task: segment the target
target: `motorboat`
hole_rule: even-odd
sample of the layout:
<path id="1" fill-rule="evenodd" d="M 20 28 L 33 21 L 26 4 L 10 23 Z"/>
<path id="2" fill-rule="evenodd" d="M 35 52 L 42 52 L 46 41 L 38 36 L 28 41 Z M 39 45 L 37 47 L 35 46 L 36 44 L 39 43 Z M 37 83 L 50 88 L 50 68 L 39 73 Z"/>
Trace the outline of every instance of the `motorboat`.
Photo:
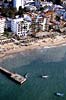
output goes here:
<path id="1" fill-rule="evenodd" d="M 57 96 L 63 97 L 64 95 L 64 93 L 63 93 L 58 92 L 54 94 Z"/>
<path id="2" fill-rule="evenodd" d="M 48 75 L 42 75 L 42 78 L 47 79 L 48 77 Z"/>

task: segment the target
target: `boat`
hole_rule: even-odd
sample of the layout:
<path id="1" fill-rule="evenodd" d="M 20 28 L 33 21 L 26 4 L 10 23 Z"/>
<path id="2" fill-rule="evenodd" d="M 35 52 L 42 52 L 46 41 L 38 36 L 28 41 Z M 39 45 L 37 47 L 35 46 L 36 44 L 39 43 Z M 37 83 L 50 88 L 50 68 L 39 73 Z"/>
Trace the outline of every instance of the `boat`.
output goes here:
<path id="1" fill-rule="evenodd" d="M 28 78 L 28 73 L 26 73 L 25 76 L 25 78 Z"/>
<path id="2" fill-rule="evenodd" d="M 57 96 L 63 97 L 64 95 L 64 93 L 63 93 L 58 92 L 54 94 Z"/>
<path id="3" fill-rule="evenodd" d="M 48 75 L 42 75 L 42 78 L 47 79 L 48 77 Z"/>

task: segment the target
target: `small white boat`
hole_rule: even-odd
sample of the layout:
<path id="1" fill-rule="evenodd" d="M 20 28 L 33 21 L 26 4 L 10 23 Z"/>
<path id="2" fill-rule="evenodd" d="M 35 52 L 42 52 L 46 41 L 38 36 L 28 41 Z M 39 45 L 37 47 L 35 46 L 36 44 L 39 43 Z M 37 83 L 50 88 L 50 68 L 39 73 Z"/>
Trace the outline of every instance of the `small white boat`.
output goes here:
<path id="1" fill-rule="evenodd" d="M 60 93 L 58 92 L 54 94 L 57 96 L 63 97 L 64 95 L 64 93 Z"/>
<path id="2" fill-rule="evenodd" d="M 28 73 L 26 73 L 25 76 L 25 78 L 28 78 Z"/>
<path id="3" fill-rule="evenodd" d="M 42 78 L 46 79 L 50 76 L 47 75 L 43 75 Z"/>

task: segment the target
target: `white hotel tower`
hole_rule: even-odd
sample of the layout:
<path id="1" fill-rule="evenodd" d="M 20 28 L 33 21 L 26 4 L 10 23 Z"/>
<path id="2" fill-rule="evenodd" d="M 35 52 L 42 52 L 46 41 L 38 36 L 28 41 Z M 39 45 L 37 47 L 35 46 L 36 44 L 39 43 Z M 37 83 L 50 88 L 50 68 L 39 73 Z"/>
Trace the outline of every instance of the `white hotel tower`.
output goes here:
<path id="1" fill-rule="evenodd" d="M 0 16 L 0 33 L 4 33 L 5 23 L 6 19 L 4 17 Z"/>
<path id="2" fill-rule="evenodd" d="M 17 8 L 17 11 L 21 5 L 23 9 L 24 7 L 24 0 L 13 0 L 13 6 Z"/>
<path id="3" fill-rule="evenodd" d="M 21 5 L 22 8 L 24 8 L 25 3 L 32 2 L 34 1 L 32 0 L 13 0 L 13 6 L 17 8 L 17 11 Z"/>

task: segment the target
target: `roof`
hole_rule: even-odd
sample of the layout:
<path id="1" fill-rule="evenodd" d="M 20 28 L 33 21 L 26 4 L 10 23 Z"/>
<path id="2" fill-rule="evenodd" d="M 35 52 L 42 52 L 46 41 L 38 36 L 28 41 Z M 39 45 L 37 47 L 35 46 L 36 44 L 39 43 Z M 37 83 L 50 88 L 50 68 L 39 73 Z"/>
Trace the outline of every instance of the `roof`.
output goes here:
<path id="1" fill-rule="evenodd" d="M 2 16 L 0 16 L 0 20 L 4 20 L 6 19 Z"/>
<path id="2" fill-rule="evenodd" d="M 24 19 L 28 21 L 32 21 L 31 17 L 27 14 L 24 14 Z"/>
<path id="3" fill-rule="evenodd" d="M 45 12 L 45 14 L 46 16 L 51 15 L 55 13 L 54 11 L 49 11 Z"/>
<path id="4" fill-rule="evenodd" d="M 23 21 L 23 18 L 17 18 L 15 19 L 10 20 L 16 22 Z"/>

